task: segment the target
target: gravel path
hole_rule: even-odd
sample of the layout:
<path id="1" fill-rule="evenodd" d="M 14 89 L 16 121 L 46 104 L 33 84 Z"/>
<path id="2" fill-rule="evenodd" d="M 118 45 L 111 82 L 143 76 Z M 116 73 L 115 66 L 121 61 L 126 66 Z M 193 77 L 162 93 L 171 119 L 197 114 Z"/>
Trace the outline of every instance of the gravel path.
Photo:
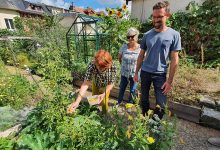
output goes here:
<path id="1" fill-rule="evenodd" d="M 207 142 L 208 138 L 211 137 L 220 137 L 220 130 L 217 130 L 199 125 L 182 119 L 178 119 L 177 122 L 177 133 L 176 144 L 173 148 L 172 150 L 220 150 L 220 147 L 217 147 L 213 146 Z"/>

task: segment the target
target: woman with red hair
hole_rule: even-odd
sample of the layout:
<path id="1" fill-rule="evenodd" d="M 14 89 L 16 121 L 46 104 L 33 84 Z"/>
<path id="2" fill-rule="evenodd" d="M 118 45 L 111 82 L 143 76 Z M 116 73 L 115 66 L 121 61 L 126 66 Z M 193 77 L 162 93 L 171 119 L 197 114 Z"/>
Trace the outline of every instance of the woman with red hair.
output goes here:
<path id="1" fill-rule="evenodd" d="M 116 66 L 113 64 L 112 59 L 110 53 L 104 50 L 99 50 L 95 55 L 93 60 L 88 66 L 85 76 L 83 84 L 82 84 L 80 89 L 79 94 L 75 102 L 74 102 L 69 106 L 68 111 L 70 113 L 74 112 L 77 107 L 78 107 L 80 102 L 84 96 L 83 96 L 91 83 L 92 83 L 92 95 L 96 95 L 99 94 L 98 97 L 99 103 L 102 103 L 102 110 L 105 114 L 108 110 L 108 100 L 111 89 L 113 88 L 116 77 Z"/>

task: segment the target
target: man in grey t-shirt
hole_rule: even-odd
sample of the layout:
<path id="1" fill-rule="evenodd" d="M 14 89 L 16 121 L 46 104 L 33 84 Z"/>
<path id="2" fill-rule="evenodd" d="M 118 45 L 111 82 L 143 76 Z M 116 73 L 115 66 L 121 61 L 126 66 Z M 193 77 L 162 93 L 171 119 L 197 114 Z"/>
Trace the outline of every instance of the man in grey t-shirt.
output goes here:
<path id="1" fill-rule="evenodd" d="M 145 33 L 140 46 L 141 50 L 137 61 L 136 70 L 134 78 L 134 81 L 138 81 L 138 72 L 141 67 L 141 101 L 142 113 L 145 115 L 149 109 L 149 92 L 151 83 L 153 82 L 154 89 L 156 98 L 156 104 L 160 106 L 160 108 L 156 107 L 155 112 L 161 118 L 163 117 L 165 104 L 166 104 L 166 98 L 167 93 L 171 90 L 174 76 L 178 63 L 178 51 L 181 50 L 181 40 L 179 32 L 178 32 L 171 28 L 166 26 L 166 20 L 170 17 L 169 3 L 166 1 L 162 2 L 159 2 L 153 6 L 153 22 L 154 28 L 149 31 Z M 166 76 L 167 70 L 169 66 L 169 61 L 170 59 L 170 65 L 169 76 L 167 79 Z"/>

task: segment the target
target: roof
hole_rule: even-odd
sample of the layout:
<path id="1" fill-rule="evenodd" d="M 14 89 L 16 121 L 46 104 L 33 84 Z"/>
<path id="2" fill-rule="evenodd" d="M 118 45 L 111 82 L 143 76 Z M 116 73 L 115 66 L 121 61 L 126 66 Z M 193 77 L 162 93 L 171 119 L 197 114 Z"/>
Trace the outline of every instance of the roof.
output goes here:
<path id="1" fill-rule="evenodd" d="M 23 0 L 3 0 L 5 1 L 0 3 L 0 8 L 8 9 L 13 10 L 19 10 L 17 11 L 21 10 L 25 10 L 25 6 L 24 5 Z"/>
<path id="2" fill-rule="evenodd" d="M 80 7 L 70 6 L 70 10 L 74 11 L 75 12 L 82 13 L 80 14 L 85 14 L 84 11 L 84 9 Z"/>
<path id="3" fill-rule="evenodd" d="M 75 18 L 76 17 L 78 13 L 74 12 L 69 12 L 67 13 L 63 13 L 59 14 L 59 16 L 64 17 L 71 17 Z"/>
<path id="4" fill-rule="evenodd" d="M 102 19 L 98 17 L 93 16 L 89 16 L 85 14 L 78 14 L 76 15 L 84 20 L 82 21 L 89 22 L 95 22 L 102 21 Z"/>
<path id="5" fill-rule="evenodd" d="M 28 2 L 30 1 L 24 0 L 4 0 L 4 3 L 0 3 L 0 8 L 12 10 L 16 10 L 16 11 L 32 14 L 44 15 L 42 14 L 52 15 L 52 8 L 59 8 L 59 7 L 53 6 L 48 6 L 44 4 L 38 3 Z M 40 6 L 41 7 L 43 11 L 32 10 L 28 9 L 30 4 L 32 4 L 36 6 Z M 60 6 L 60 10 L 61 9 L 64 9 L 62 8 Z"/>

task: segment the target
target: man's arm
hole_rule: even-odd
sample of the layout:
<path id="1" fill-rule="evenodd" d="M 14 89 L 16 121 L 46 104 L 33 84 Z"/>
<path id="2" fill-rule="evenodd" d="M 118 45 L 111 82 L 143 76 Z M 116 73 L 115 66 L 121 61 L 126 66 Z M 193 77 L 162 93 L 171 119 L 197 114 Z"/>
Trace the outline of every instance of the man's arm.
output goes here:
<path id="1" fill-rule="evenodd" d="M 171 53 L 171 57 L 170 68 L 168 80 L 169 83 L 172 84 L 175 73 L 178 65 L 179 60 L 178 51 L 172 51 Z"/>
<path id="2" fill-rule="evenodd" d="M 161 89 L 165 89 L 163 91 L 163 95 L 164 94 L 166 95 L 171 89 L 173 80 L 178 64 L 179 60 L 178 51 L 172 51 L 171 54 L 171 58 L 170 67 L 169 76 L 168 78 L 161 88 Z"/>
<path id="3" fill-rule="evenodd" d="M 137 83 L 138 79 L 138 73 L 140 69 L 144 58 L 145 52 L 146 51 L 142 49 L 139 54 L 137 61 L 135 74 L 134 78 L 134 82 L 135 80 Z"/>

